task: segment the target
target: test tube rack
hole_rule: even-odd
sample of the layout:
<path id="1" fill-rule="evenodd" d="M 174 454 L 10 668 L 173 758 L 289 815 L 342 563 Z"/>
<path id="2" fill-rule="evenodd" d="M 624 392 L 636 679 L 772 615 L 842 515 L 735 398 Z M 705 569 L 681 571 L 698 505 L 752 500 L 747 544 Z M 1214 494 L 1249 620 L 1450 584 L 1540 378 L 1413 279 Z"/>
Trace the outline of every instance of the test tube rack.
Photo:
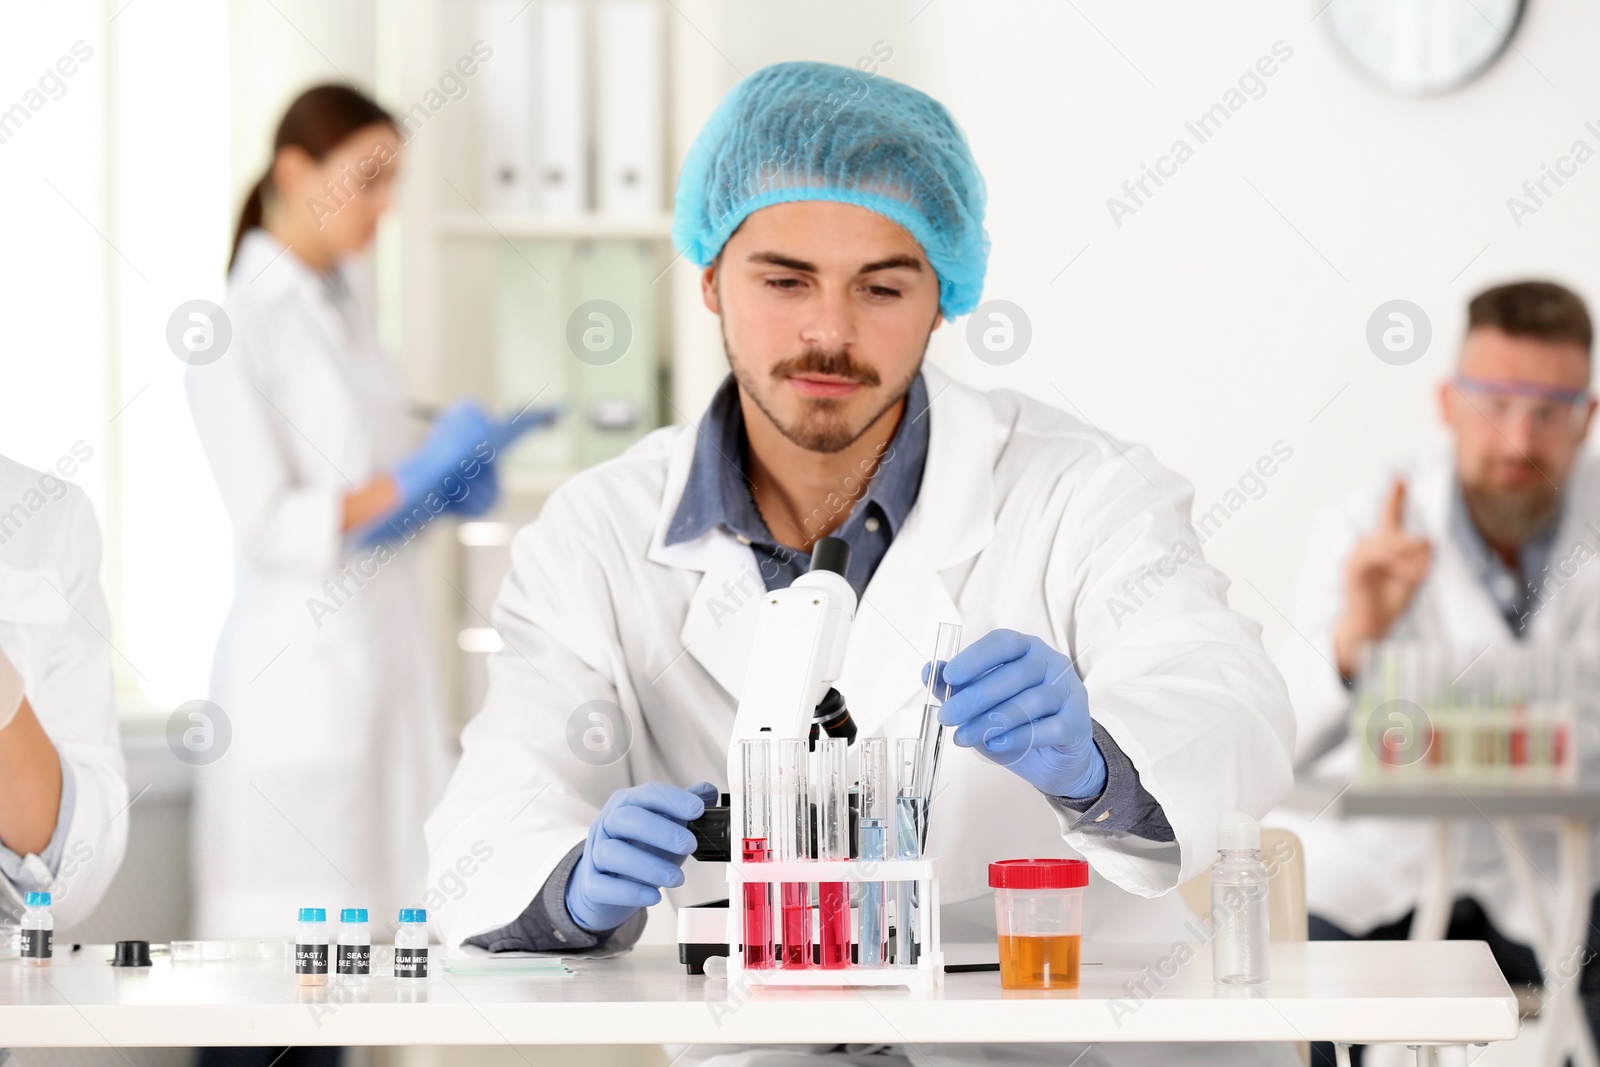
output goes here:
<path id="1" fill-rule="evenodd" d="M 775 890 L 781 883 L 884 883 L 891 891 L 897 883 L 914 882 L 919 885 L 917 917 L 919 953 L 916 965 L 889 964 L 867 967 L 852 964 L 841 968 L 785 968 L 781 966 L 753 969 L 744 967 L 743 921 L 740 907 L 729 907 L 727 974 L 730 983 L 741 982 L 748 986 L 787 987 L 840 987 L 869 986 L 904 987 L 914 991 L 933 991 L 942 987 L 944 971 L 939 918 L 939 892 L 935 859 L 873 860 L 747 862 L 736 860 L 727 864 L 730 903 L 741 900 L 745 883 L 771 883 Z"/>

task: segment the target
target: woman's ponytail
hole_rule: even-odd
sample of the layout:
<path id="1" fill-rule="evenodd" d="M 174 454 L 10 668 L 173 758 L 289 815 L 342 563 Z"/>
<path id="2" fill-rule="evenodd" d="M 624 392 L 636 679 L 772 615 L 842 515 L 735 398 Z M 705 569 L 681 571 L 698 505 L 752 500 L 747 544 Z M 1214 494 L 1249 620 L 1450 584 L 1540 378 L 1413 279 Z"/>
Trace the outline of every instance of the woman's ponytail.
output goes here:
<path id="1" fill-rule="evenodd" d="M 260 227 L 263 223 L 265 190 L 270 180 L 270 171 L 256 182 L 243 205 L 234 235 L 228 267 L 230 273 L 238 257 L 239 251 L 245 236 L 250 230 Z"/>

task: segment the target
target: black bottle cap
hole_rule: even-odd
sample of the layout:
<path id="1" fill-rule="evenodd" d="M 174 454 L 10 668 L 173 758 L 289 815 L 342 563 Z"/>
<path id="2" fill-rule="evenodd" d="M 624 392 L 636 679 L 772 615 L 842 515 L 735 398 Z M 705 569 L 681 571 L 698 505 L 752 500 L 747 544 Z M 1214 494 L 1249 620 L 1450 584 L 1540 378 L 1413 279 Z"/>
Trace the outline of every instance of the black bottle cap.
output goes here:
<path id="1" fill-rule="evenodd" d="M 110 965 L 116 967 L 151 967 L 150 947 L 148 941 L 118 941 L 115 947 L 115 953 Z"/>
<path id="2" fill-rule="evenodd" d="M 810 571 L 827 570 L 846 576 L 851 553 L 849 544 L 842 539 L 833 537 L 823 537 L 817 541 L 812 550 Z"/>

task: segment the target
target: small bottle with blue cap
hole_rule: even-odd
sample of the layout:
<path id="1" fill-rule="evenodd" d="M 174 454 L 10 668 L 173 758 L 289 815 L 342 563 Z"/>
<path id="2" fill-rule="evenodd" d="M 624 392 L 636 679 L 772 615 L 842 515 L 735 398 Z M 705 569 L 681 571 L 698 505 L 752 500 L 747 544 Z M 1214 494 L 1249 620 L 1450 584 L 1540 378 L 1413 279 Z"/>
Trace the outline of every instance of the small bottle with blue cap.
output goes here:
<path id="1" fill-rule="evenodd" d="M 50 892 L 33 891 L 26 893 L 24 900 L 25 909 L 20 922 L 20 954 L 24 963 L 31 965 L 48 965 L 53 957 L 53 918 L 49 910 L 52 899 Z"/>
<path id="2" fill-rule="evenodd" d="M 427 914 L 424 908 L 404 908 L 399 910 L 399 924 L 394 937 L 394 976 L 398 979 L 418 980 L 428 978 L 428 949 Z"/>
<path id="3" fill-rule="evenodd" d="M 363 978 L 370 975 L 371 949 L 371 940 L 368 922 L 368 911 L 364 908 L 343 908 L 340 913 L 341 928 L 338 936 L 336 959 L 336 972 L 342 978 Z"/>
<path id="4" fill-rule="evenodd" d="M 309 986 L 326 985 L 329 969 L 329 942 L 326 919 L 326 910 L 322 908 L 300 908 L 299 912 L 294 961 L 299 984 Z"/>

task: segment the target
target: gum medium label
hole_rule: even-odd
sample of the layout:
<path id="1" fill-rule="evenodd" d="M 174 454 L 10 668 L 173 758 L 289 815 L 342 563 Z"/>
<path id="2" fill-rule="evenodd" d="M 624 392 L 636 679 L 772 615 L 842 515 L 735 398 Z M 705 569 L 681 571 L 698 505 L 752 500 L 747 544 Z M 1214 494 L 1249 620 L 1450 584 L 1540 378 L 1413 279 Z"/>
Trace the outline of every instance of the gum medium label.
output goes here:
<path id="1" fill-rule="evenodd" d="M 297 974 L 327 975 L 329 967 L 328 945 L 324 944 L 296 944 L 295 949 L 295 970 Z"/>
<path id="2" fill-rule="evenodd" d="M 22 957 L 36 959 L 51 958 L 53 953 L 53 931 L 36 929 L 21 929 L 20 953 Z"/>
<path id="3" fill-rule="evenodd" d="M 341 975 L 370 975 L 371 950 L 369 945 L 339 945 L 337 949 L 337 973 Z"/>
<path id="4" fill-rule="evenodd" d="M 394 975 L 398 978 L 426 978 L 428 973 L 428 950 L 424 948 L 396 948 L 394 954 Z"/>

